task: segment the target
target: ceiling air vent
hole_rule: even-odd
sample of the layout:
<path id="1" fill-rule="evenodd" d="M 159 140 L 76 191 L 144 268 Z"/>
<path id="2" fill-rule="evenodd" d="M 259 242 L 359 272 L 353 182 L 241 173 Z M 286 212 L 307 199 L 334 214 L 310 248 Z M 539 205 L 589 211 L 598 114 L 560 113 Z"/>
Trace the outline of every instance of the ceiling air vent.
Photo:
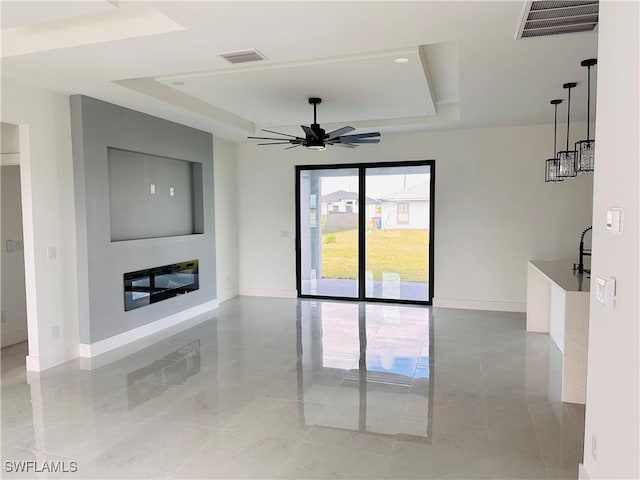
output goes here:
<path id="1" fill-rule="evenodd" d="M 224 58 L 228 61 L 233 64 L 249 62 L 260 61 L 264 60 L 266 58 L 260 52 L 254 49 L 250 49 L 248 50 L 244 50 L 222 53 L 218 55 Z"/>
<path id="2" fill-rule="evenodd" d="M 523 15 L 517 37 L 522 38 L 555 35 L 560 34 L 593 31 L 598 25 L 598 0 L 575 0 L 573 1 L 528 1 Z"/>

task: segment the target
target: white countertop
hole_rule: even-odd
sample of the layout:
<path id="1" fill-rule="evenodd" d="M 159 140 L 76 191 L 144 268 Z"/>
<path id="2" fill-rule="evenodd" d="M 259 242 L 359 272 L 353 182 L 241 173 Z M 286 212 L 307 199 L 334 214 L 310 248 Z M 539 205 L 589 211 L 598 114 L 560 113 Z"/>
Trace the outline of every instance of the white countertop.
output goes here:
<path id="1" fill-rule="evenodd" d="M 545 275 L 552 281 L 561 288 L 566 291 L 577 292 L 590 292 L 590 283 L 589 274 L 578 274 L 572 270 L 573 263 L 564 261 L 528 261 L 532 265 Z"/>

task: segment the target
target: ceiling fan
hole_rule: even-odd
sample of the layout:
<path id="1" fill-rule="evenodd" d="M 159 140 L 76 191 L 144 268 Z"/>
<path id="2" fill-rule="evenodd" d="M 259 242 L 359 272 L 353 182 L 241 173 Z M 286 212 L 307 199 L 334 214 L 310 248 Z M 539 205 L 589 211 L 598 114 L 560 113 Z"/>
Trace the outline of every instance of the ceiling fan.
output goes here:
<path id="1" fill-rule="evenodd" d="M 347 135 L 356 129 L 349 125 L 327 133 L 317 124 L 316 109 L 317 105 L 321 103 L 321 98 L 313 97 L 308 99 L 309 104 L 313 105 L 314 113 L 314 123 L 309 126 L 301 125 L 305 133 L 305 138 L 264 129 L 262 131 L 292 138 L 255 137 L 253 136 L 246 137 L 250 139 L 271 140 L 275 142 L 264 143 L 260 143 L 256 145 L 270 145 L 291 144 L 287 149 L 303 146 L 311 150 L 325 150 L 326 145 L 334 145 L 349 148 L 356 148 L 360 144 L 372 144 L 381 142 L 379 138 L 372 138 L 381 136 L 379 132 L 375 132 Z"/>

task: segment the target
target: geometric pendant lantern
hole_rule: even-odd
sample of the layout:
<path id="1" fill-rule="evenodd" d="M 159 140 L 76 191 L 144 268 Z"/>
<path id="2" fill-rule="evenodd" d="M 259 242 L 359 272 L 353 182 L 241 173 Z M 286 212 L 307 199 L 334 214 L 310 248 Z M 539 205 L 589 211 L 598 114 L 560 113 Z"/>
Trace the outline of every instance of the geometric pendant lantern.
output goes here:
<path id="1" fill-rule="evenodd" d="M 570 117 L 571 97 L 571 89 L 578 85 L 574 82 L 573 82 L 563 84 L 563 88 L 568 90 L 567 122 L 566 150 L 558 152 L 558 159 L 559 163 L 558 168 L 558 177 L 562 179 L 572 178 L 577 176 L 577 156 L 578 152 L 575 150 L 569 150 Z"/>
<path id="2" fill-rule="evenodd" d="M 545 161 L 545 182 L 559 182 L 564 180 L 564 178 L 559 177 L 559 160 L 556 154 L 557 124 L 557 115 L 558 105 L 562 103 L 562 99 L 555 99 L 550 101 L 550 104 L 554 105 L 554 138 L 553 157 Z"/>
<path id="3" fill-rule="evenodd" d="M 588 70 L 587 107 L 587 139 L 576 142 L 575 147 L 577 154 L 577 173 L 588 172 L 593 172 L 594 168 L 595 144 L 595 140 L 590 139 L 590 91 L 591 67 L 597 64 L 597 59 L 588 59 L 581 62 L 581 66 L 586 66 Z"/>

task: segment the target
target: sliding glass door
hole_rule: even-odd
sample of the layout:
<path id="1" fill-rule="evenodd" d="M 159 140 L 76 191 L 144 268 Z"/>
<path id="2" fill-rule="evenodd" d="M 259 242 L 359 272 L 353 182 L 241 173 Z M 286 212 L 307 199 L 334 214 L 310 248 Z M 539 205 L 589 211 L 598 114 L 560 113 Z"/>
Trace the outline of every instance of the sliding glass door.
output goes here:
<path id="1" fill-rule="evenodd" d="M 299 191 L 298 238 L 300 243 L 298 264 L 299 272 L 299 295 L 358 298 L 358 255 L 359 168 L 332 168 L 330 169 L 305 169 L 298 172 Z"/>
<path id="2" fill-rule="evenodd" d="M 433 266 L 431 260 L 433 249 L 432 234 L 434 162 L 429 161 L 321 166 L 296 166 L 297 222 L 297 272 L 298 294 L 303 297 L 339 298 L 426 303 L 431 303 L 433 288 Z"/>
<path id="3" fill-rule="evenodd" d="M 365 298 L 408 300 L 406 301 L 429 301 L 429 248 L 430 214 L 430 167 L 426 165 L 365 168 L 365 180 L 367 200 L 370 204 L 366 220 L 365 251 Z"/>

